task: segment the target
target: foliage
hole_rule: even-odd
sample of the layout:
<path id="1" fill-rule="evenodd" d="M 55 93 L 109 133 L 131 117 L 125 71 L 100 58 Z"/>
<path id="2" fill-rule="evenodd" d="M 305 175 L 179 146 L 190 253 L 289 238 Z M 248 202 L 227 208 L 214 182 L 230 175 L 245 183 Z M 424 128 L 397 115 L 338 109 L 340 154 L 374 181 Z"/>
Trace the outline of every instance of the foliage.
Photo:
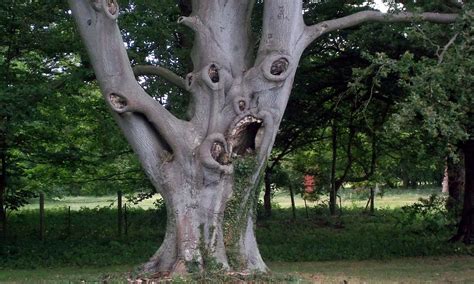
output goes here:
<path id="1" fill-rule="evenodd" d="M 416 225 L 418 226 L 422 225 L 428 231 L 435 233 L 445 230 L 446 226 L 454 227 L 456 220 L 455 216 L 446 209 L 446 198 L 435 194 L 432 194 L 428 199 L 420 198 L 418 202 L 412 205 L 401 207 L 404 214 L 400 215 L 399 224 L 404 227 Z"/>
<path id="2" fill-rule="evenodd" d="M 49 1 L 45 3 L 34 1 L 3 1 L 0 5 L 0 13 L 5 16 L 0 20 L 0 153 L 6 156 L 7 189 L 5 200 L 7 209 L 18 209 L 40 191 L 53 195 L 82 194 L 102 195 L 121 190 L 125 192 L 138 191 L 149 192 L 151 188 L 130 148 L 124 140 L 110 115 L 94 81 L 89 62 L 69 14 L 66 1 Z M 173 19 L 177 13 L 177 5 L 171 0 L 154 4 L 139 0 L 135 1 L 119 1 L 124 11 L 121 22 L 133 64 L 153 63 L 166 66 L 173 70 L 185 63 L 176 60 L 176 54 L 186 49 L 182 46 L 175 47 L 179 30 Z M 143 78 L 139 81 L 157 98 L 162 98 L 170 90 L 168 85 L 149 78 Z M 186 100 L 185 95 L 179 94 L 167 100 Z M 172 111 L 185 113 L 185 109 L 177 107 Z M 164 87 L 158 88 L 158 83 Z"/>
<path id="3" fill-rule="evenodd" d="M 431 152 L 438 147 L 438 152 L 445 154 L 455 155 L 460 144 L 473 135 L 472 112 L 474 108 L 474 102 L 472 94 L 474 79 L 473 75 L 474 66 L 472 41 L 473 37 L 473 17 L 472 8 L 466 8 L 454 29 L 448 33 L 441 31 L 434 31 L 425 26 L 410 33 L 411 37 L 430 46 L 433 51 L 431 55 L 419 58 L 410 53 L 406 53 L 398 60 L 389 59 L 386 55 L 381 54 L 376 58 L 370 59 L 374 64 L 387 66 L 388 73 L 396 73 L 399 77 L 398 83 L 405 91 L 407 95 L 397 104 L 397 112 L 393 114 L 387 127 L 388 131 L 419 141 L 417 145 L 424 144 Z"/>

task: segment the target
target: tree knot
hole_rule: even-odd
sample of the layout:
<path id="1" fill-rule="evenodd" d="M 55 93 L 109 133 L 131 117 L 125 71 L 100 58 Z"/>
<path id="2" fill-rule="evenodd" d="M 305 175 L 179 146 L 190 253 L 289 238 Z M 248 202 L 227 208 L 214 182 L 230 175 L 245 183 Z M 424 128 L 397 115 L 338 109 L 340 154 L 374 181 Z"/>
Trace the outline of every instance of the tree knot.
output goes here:
<path id="1" fill-rule="evenodd" d="M 277 82 L 285 80 L 291 72 L 293 66 L 291 57 L 283 54 L 276 53 L 268 56 L 263 62 L 261 66 L 265 78 L 271 81 Z"/>
<path id="2" fill-rule="evenodd" d="M 112 20 L 116 20 L 118 16 L 119 12 L 119 6 L 116 0 L 90 0 L 90 2 L 93 8 L 98 12 L 104 12 L 104 13 L 108 18 Z"/>

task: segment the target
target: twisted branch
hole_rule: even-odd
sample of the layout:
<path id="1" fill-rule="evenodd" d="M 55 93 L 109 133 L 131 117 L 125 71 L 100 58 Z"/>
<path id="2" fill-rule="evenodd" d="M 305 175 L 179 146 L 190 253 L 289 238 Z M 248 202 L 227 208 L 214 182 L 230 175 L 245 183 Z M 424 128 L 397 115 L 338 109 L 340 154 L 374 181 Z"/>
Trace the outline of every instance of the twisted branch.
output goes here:
<path id="1" fill-rule="evenodd" d="M 403 12 L 395 14 L 387 14 L 376 11 L 362 11 L 354 14 L 336 19 L 321 22 L 312 26 L 306 27 L 306 45 L 323 35 L 330 32 L 355 26 L 368 22 L 384 22 L 388 23 L 401 22 L 407 22 L 424 21 L 443 24 L 453 23 L 458 18 L 459 14 L 429 13 L 423 13 L 419 14 L 408 12 Z"/>
<path id="2" fill-rule="evenodd" d="M 187 90 L 187 85 L 186 87 L 185 79 L 182 78 L 168 69 L 159 66 L 145 65 L 137 65 L 133 67 L 133 71 L 135 76 L 154 76 L 152 75 L 158 76 L 162 78 L 176 86 L 184 90 Z"/>
<path id="3" fill-rule="evenodd" d="M 69 0 L 69 5 L 90 58 L 102 92 L 110 106 L 116 113 L 135 112 L 144 114 L 161 137 L 173 148 L 180 146 L 184 137 L 189 130 L 185 121 L 179 120 L 152 98 L 140 87 L 135 78 L 116 19 L 118 15 L 118 6 L 115 0 Z M 132 132 L 129 126 L 130 116 L 119 116 L 115 117 L 131 143 L 140 144 L 146 143 L 155 144 L 159 142 L 148 140 L 155 135 L 151 133 L 140 135 L 148 137 L 143 142 L 144 137 L 128 137 L 128 133 Z"/>

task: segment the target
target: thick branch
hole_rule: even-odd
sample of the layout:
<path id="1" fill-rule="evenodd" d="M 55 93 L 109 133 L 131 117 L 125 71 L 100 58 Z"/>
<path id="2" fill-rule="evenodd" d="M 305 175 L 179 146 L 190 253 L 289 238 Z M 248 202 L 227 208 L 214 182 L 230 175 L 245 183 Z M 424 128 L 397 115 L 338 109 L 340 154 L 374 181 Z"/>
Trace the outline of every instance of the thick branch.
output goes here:
<path id="1" fill-rule="evenodd" d="M 444 58 L 445 55 L 451 45 L 453 45 L 459 34 L 460 33 L 456 33 L 442 49 L 442 50 L 438 57 L 438 64 L 441 64 L 443 62 Z"/>
<path id="2" fill-rule="evenodd" d="M 155 75 L 160 77 L 180 88 L 184 90 L 187 90 L 185 80 L 170 70 L 159 66 L 145 65 L 138 65 L 133 67 L 133 71 L 135 76 L 141 76 L 145 75 L 150 76 Z"/>
<path id="3" fill-rule="evenodd" d="M 270 51 L 274 51 L 286 53 L 296 53 L 294 50 L 305 28 L 302 12 L 302 0 L 296 0 L 288 1 L 286 0 L 276 0 L 272 1 L 264 1 L 264 8 L 262 36 L 260 43 L 259 50 L 259 57 L 263 54 L 265 57 Z M 260 60 L 257 57 L 257 64 Z"/>
<path id="4" fill-rule="evenodd" d="M 343 173 L 335 182 L 336 190 L 343 184 L 349 172 L 352 167 L 353 162 L 352 149 L 352 144 L 354 137 L 356 133 L 355 128 L 353 124 L 353 116 L 352 112 L 350 116 L 349 129 L 349 133 L 347 149 L 347 163 Z"/>
<path id="5" fill-rule="evenodd" d="M 151 121 L 154 127 L 170 146 L 179 145 L 187 131 L 185 122 L 179 120 L 170 113 L 162 106 L 151 98 L 138 84 L 135 79 L 116 20 L 118 13 L 118 6 L 115 1 L 105 0 L 69 0 L 69 4 L 92 63 L 98 81 L 102 91 L 112 109 L 118 114 L 130 111 L 142 113 Z M 146 141 L 154 136 L 151 129 L 137 137 L 127 135 L 143 125 L 137 121 L 131 123 L 135 126 L 127 124 L 133 120 L 130 115 L 115 117 L 132 145 L 138 143 L 156 144 L 156 141 Z"/>
<path id="6" fill-rule="evenodd" d="M 192 0 L 192 12 L 188 17 L 179 17 L 178 22 L 191 28 L 195 33 L 195 39 L 192 52 L 191 54 L 195 71 L 199 71 L 207 65 L 214 62 L 219 63 L 221 67 L 231 71 L 234 76 L 240 75 L 242 71 L 247 69 L 251 62 L 252 50 L 250 41 L 251 35 L 249 16 L 252 10 L 255 0 L 209 1 L 204 1 Z"/>
<path id="7" fill-rule="evenodd" d="M 390 23 L 397 22 L 403 22 L 426 21 L 436 23 L 445 24 L 454 22 L 459 15 L 457 14 L 431 13 L 422 13 L 420 14 L 408 12 L 404 12 L 396 14 L 386 14 L 376 11 L 362 11 L 351 15 L 332 20 L 325 21 L 306 28 L 306 39 L 307 45 L 319 37 L 327 33 L 338 30 L 348 28 L 368 22 L 386 22 Z"/>

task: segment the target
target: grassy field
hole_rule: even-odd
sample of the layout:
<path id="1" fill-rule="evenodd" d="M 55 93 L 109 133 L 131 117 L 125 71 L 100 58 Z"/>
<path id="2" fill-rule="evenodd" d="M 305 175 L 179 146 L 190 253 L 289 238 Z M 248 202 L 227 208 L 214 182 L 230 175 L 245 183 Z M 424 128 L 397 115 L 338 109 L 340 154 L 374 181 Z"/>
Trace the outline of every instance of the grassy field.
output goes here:
<path id="1" fill-rule="evenodd" d="M 441 189 L 433 188 L 435 189 L 430 188 L 426 189 L 421 189 L 417 190 L 413 189 L 407 189 L 387 190 L 383 195 L 377 194 L 375 200 L 375 208 L 380 209 L 392 209 L 399 208 L 406 205 L 410 205 L 416 202 L 421 198 L 427 198 L 433 194 L 441 194 Z M 351 193 L 351 190 L 346 190 L 341 193 L 342 206 L 345 208 L 358 208 L 365 207 L 368 199 L 368 192 L 366 192 L 355 194 Z M 287 208 L 291 207 L 291 201 L 287 192 L 277 192 L 273 198 L 273 202 L 277 204 L 282 208 Z M 307 206 L 316 206 L 319 204 L 328 204 L 328 197 L 323 197 L 316 202 L 307 202 Z M 304 199 L 298 194 L 295 198 L 295 205 L 298 207 L 304 207 Z"/>
<path id="2" fill-rule="evenodd" d="M 83 208 L 89 208 L 89 209 L 101 207 L 112 207 L 117 204 L 117 196 L 66 196 L 67 197 L 59 198 L 47 199 L 45 202 L 45 209 L 54 209 L 67 207 L 71 207 L 71 210 L 77 211 Z M 143 201 L 138 204 L 127 203 L 127 206 L 136 208 L 139 207 L 145 209 L 153 208 L 154 207 L 153 203 L 160 198 L 157 196 L 156 198 L 148 199 Z M 33 199 L 30 204 L 25 206 L 20 210 L 31 210 L 38 209 L 39 205 L 38 199 Z M 124 202 L 126 199 L 124 196 Z"/>
<path id="3" fill-rule="evenodd" d="M 406 189 L 388 190 L 382 195 L 377 195 L 375 199 L 375 207 L 379 209 L 392 209 L 415 203 L 421 198 L 426 198 L 433 194 L 440 194 L 441 190 L 437 188 L 432 189 L 421 189 L 417 190 L 411 189 Z M 60 199 L 59 198 L 47 199 L 45 203 L 45 208 L 48 209 L 68 207 L 70 206 L 72 210 L 79 210 L 82 208 L 111 207 L 115 205 L 117 201 L 117 196 L 67 196 Z M 365 207 L 367 201 L 366 194 L 352 194 L 350 190 L 346 190 L 346 192 L 342 192 L 342 204 L 344 208 Z M 272 202 L 282 208 L 291 208 L 291 203 L 288 192 L 276 192 L 273 197 Z M 157 196 L 153 198 L 145 200 L 137 204 L 127 203 L 128 206 L 138 208 L 148 209 L 154 207 L 154 202 L 161 197 Z M 39 207 L 37 199 L 32 199 L 31 203 L 22 208 L 23 210 L 36 209 Z M 295 195 L 295 202 L 296 206 L 301 208 L 305 206 L 304 201 L 301 195 Z M 327 196 L 316 202 L 307 202 L 308 206 L 313 207 L 319 204 L 327 204 Z M 263 200 L 263 192 L 261 198 Z"/>
<path id="4" fill-rule="evenodd" d="M 273 270 L 282 273 L 294 273 L 303 279 L 308 279 L 313 283 L 345 283 L 344 281 L 351 283 L 474 283 L 474 257 L 466 256 L 459 256 L 455 257 L 439 257 L 407 258 L 382 261 L 344 261 L 281 263 L 271 263 L 270 266 Z"/>
<path id="5" fill-rule="evenodd" d="M 292 283 L 346 283 L 387 283 L 474 283 L 474 257 L 467 256 L 407 258 L 382 261 L 340 261 L 318 262 L 272 262 L 268 265 L 275 275 L 292 275 Z M 9 269 L 0 271 L 0 283 L 47 283 L 51 282 L 62 283 L 79 283 L 83 281 L 90 283 L 108 280 L 115 283 L 126 278 L 129 272 L 133 270 L 134 266 L 111 266 L 88 268 L 74 267 L 50 269 L 22 270 L 13 270 Z"/>
<path id="6" fill-rule="evenodd" d="M 354 283 L 385 283 L 389 282 L 418 283 L 424 282 L 437 283 L 453 282 L 462 283 L 474 283 L 474 265 L 473 248 L 459 244 L 449 244 L 445 241 L 453 234 L 455 227 L 446 215 L 443 202 L 431 205 L 419 213 L 419 206 L 401 210 L 401 206 L 410 205 L 439 191 L 437 189 L 387 191 L 382 197 L 377 196 L 375 214 L 369 214 L 363 210 L 366 203 L 366 192 L 360 192 L 356 194 L 349 191 L 341 193 L 344 208 L 341 216 L 329 216 L 324 199 L 317 202 L 308 202 L 308 211 L 304 207 L 304 202 L 298 195 L 296 220 L 292 219 L 288 194 L 284 192 L 277 193 L 272 201 L 275 205 L 272 218 L 258 220 L 256 234 L 262 256 L 277 275 L 291 274 L 296 283 Z M 129 227 L 127 235 L 117 236 L 117 223 L 116 197 L 67 197 L 61 200 L 46 200 L 46 235 L 43 241 L 38 240 L 38 204 L 33 204 L 10 216 L 9 237 L 5 245 L 0 246 L 0 282 L 23 283 L 77 283 L 84 281 L 97 282 L 106 279 L 122 279 L 138 264 L 143 262 L 155 252 L 164 236 L 166 213 L 162 208 L 156 208 L 151 200 L 129 207 L 127 218 Z M 69 205 L 73 211 L 69 215 L 66 209 Z"/>

